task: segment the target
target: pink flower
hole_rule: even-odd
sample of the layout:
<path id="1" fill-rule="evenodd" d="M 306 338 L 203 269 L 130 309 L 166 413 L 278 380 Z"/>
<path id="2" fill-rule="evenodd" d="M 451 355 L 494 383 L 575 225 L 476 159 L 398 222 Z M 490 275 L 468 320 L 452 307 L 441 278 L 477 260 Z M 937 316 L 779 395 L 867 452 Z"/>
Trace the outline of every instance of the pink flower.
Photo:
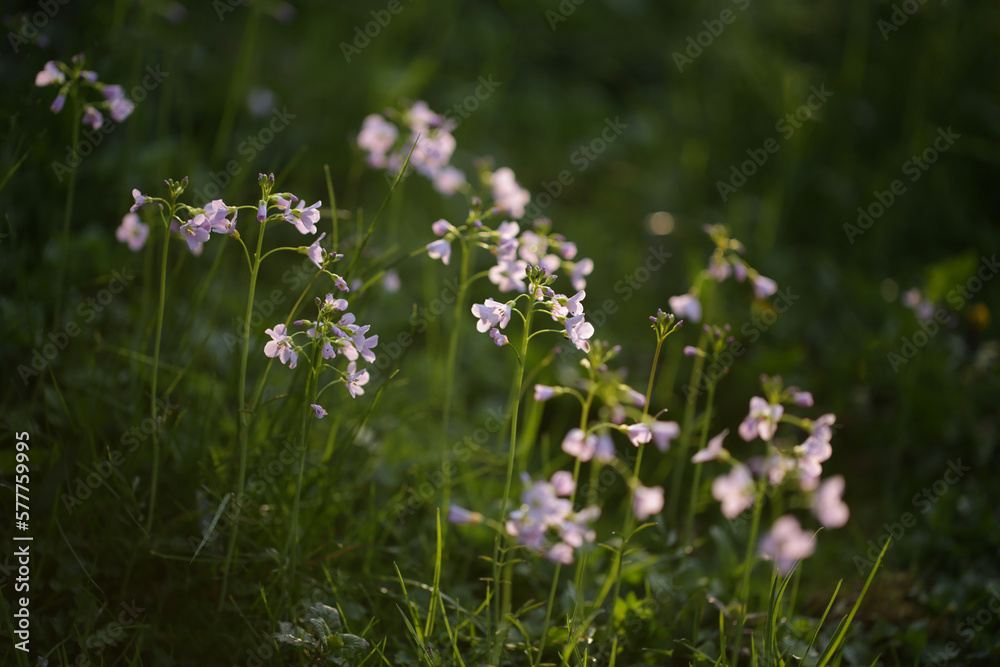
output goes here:
<path id="1" fill-rule="evenodd" d="M 149 226 L 141 222 L 138 215 L 130 212 L 124 216 L 121 224 L 116 230 L 116 238 L 120 241 L 127 244 L 130 250 L 134 252 L 138 251 L 144 246 L 149 234 Z"/>
<path id="2" fill-rule="evenodd" d="M 658 513 L 663 509 L 664 503 L 664 491 L 662 487 L 658 487 L 648 488 L 641 485 L 635 489 L 633 497 L 632 509 L 636 516 L 640 520 L 644 520 L 653 515 Z"/>
<path id="3" fill-rule="evenodd" d="M 575 483 L 573 479 L 573 475 L 567 471 L 557 471 L 552 476 L 550 481 L 554 488 L 557 496 L 561 496 L 568 497 L 573 494 L 575 487 Z"/>
<path id="4" fill-rule="evenodd" d="M 584 258 L 578 262 L 574 263 L 570 276 L 571 283 L 576 290 L 583 290 L 586 286 L 585 276 L 591 274 L 594 268 L 594 264 L 592 260 L 588 258 Z"/>
<path id="5" fill-rule="evenodd" d="M 614 460 L 616 453 L 614 443 L 609 433 L 605 431 L 599 435 L 594 455 L 595 459 L 600 462 L 606 464 Z"/>
<path id="6" fill-rule="evenodd" d="M 655 421 L 650 424 L 650 428 L 652 432 L 652 438 L 657 447 L 661 452 L 665 452 L 669 450 L 671 441 L 679 436 L 680 432 L 679 426 L 677 422 L 669 421 L 670 422 Z"/>
<path id="7" fill-rule="evenodd" d="M 206 216 L 202 214 L 198 214 L 180 227 L 180 231 L 192 252 L 200 252 L 202 244 L 208 241 L 210 236 L 210 229 L 208 225 Z"/>
<path id="8" fill-rule="evenodd" d="M 464 174 L 462 171 L 450 165 L 446 165 L 434 174 L 433 179 L 433 187 L 440 193 L 447 196 L 451 195 L 458 191 L 466 182 Z"/>
<path id="9" fill-rule="evenodd" d="M 500 332 L 497 328 L 493 327 L 490 331 L 490 335 L 496 345 L 500 347 L 507 345 L 509 341 L 508 337 Z"/>
<path id="10" fill-rule="evenodd" d="M 637 447 L 642 444 L 649 443 L 652 437 L 652 432 L 648 424 L 642 423 L 636 423 L 627 427 L 627 435 L 632 444 Z"/>
<path id="11" fill-rule="evenodd" d="M 844 476 L 838 475 L 828 479 L 821 484 L 813 496 L 812 510 L 822 525 L 826 528 L 839 528 L 846 524 L 850 514 L 848 506 L 842 500 L 845 485 Z"/>
<path id="12" fill-rule="evenodd" d="M 347 387 L 353 399 L 365 393 L 363 387 L 370 381 L 370 375 L 367 369 L 356 371 L 356 361 L 351 361 L 346 368 L 348 374 L 346 381 Z"/>
<path id="13" fill-rule="evenodd" d="M 776 520 L 770 532 L 763 536 L 758 545 L 758 553 L 762 556 L 775 560 L 779 573 L 785 575 L 793 568 L 796 562 L 811 555 L 815 548 L 815 540 L 813 534 L 803 531 L 797 519 L 790 515 L 785 515 Z"/>
<path id="14" fill-rule="evenodd" d="M 777 285 L 774 280 L 757 274 L 752 279 L 753 287 L 755 295 L 758 299 L 764 299 L 774 294 L 777 290 Z"/>
<path id="15" fill-rule="evenodd" d="M 451 254 L 451 246 L 450 242 L 444 239 L 440 239 L 432 242 L 426 246 L 429 257 L 433 259 L 440 259 L 445 265 L 449 265 Z"/>
<path id="16" fill-rule="evenodd" d="M 328 414 L 326 410 L 321 406 L 316 404 L 311 404 L 311 406 L 317 419 L 321 419 Z"/>
<path id="17" fill-rule="evenodd" d="M 455 228 L 445 219 L 440 219 L 432 224 L 432 230 L 435 235 L 442 237 Z"/>
<path id="18" fill-rule="evenodd" d="M 777 428 L 778 423 L 784 411 L 784 407 L 779 404 L 771 405 L 764 398 L 754 396 L 750 401 L 749 413 L 739 427 L 739 434 L 744 440 L 749 442 L 759 436 L 763 441 L 769 441 L 773 436 Z"/>
<path id="19" fill-rule="evenodd" d="M 572 343 L 579 349 L 585 351 L 589 351 L 590 347 L 588 341 L 594 333 L 594 326 L 584 320 L 584 315 L 581 314 L 573 317 L 566 318 L 565 323 L 566 334 Z"/>
<path id="20" fill-rule="evenodd" d="M 754 503 L 755 490 L 752 476 L 748 468 L 742 464 L 737 464 L 728 474 L 717 477 L 712 483 L 712 496 L 722 504 L 721 510 L 724 516 L 730 519 L 734 518 Z"/>
<path id="21" fill-rule="evenodd" d="M 534 387 L 534 400 L 540 402 L 550 400 L 555 394 L 555 387 L 537 384 Z"/>
<path id="22" fill-rule="evenodd" d="M 472 314 L 480 319 L 477 325 L 477 330 L 482 333 L 489 331 L 493 327 L 505 328 L 510 320 L 511 312 L 511 305 L 508 303 L 501 303 L 489 298 L 482 304 L 474 304 L 472 307 Z"/>
<path id="23" fill-rule="evenodd" d="M 134 213 L 149 200 L 148 196 L 144 195 L 137 189 L 132 189 L 132 195 L 134 199 L 134 204 L 130 208 L 130 212 Z"/>
<path id="24" fill-rule="evenodd" d="M 706 448 L 696 453 L 691 459 L 692 463 L 700 463 L 718 459 L 722 453 L 726 451 L 722 446 L 723 441 L 729 432 L 729 429 L 725 429 L 709 441 Z"/>
<path id="25" fill-rule="evenodd" d="M 469 525 L 481 523 L 484 517 L 479 513 L 468 510 L 456 505 L 452 504 L 449 508 L 447 520 L 451 523 L 462 525 Z"/>
<path id="26" fill-rule="evenodd" d="M 278 357 L 282 364 L 288 364 L 289 368 L 294 369 L 297 363 L 297 353 L 292 346 L 291 340 L 287 335 L 285 324 L 278 324 L 272 329 L 268 328 L 265 332 L 273 339 L 266 344 L 264 350 L 265 355 L 271 358 Z"/>
<path id="27" fill-rule="evenodd" d="M 688 294 L 670 297 L 668 301 L 670 308 L 674 315 L 681 319 L 688 319 L 694 322 L 699 322 L 702 315 L 701 303 L 693 296 Z"/>
<path id="28" fill-rule="evenodd" d="M 57 61 L 47 61 L 42 70 L 36 74 L 35 85 L 41 87 L 56 84 L 62 84 L 65 80 L 65 76 L 58 66 Z"/>
<path id="29" fill-rule="evenodd" d="M 530 192 L 520 187 L 515 178 L 514 172 L 509 167 L 502 167 L 491 175 L 491 187 L 495 203 L 497 207 L 515 218 L 523 217 L 526 206 L 530 200 Z"/>
<path id="30" fill-rule="evenodd" d="M 324 232 L 308 247 L 307 252 L 308 257 L 319 269 L 323 269 L 323 264 L 326 254 L 326 252 L 320 245 L 321 240 L 325 237 L 326 233 Z"/>
<path id="31" fill-rule="evenodd" d="M 370 165 L 377 168 L 383 168 L 387 165 L 386 155 L 391 149 L 397 139 L 399 132 L 397 127 L 378 114 L 371 114 L 363 120 L 362 129 L 357 138 L 358 146 L 369 153 L 367 160 Z"/>
<path id="32" fill-rule="evenodd" d="M 89 105 L 86 106 L 82 120 L 82 124 L 91 126 L 95 130 L 99 130 L 104 121 L 103 115 L 94 107 Z"/>
<path id="33" fill-rule="evenodd" d="M 563 451 L 568 454 L 577 458 L 583 462 L 587 462 L 593 458 L 597 448 L 598 440 L 594 434 L 586 435 L 582 429 L 574 428 L 565 436 L 561 446 Z"/>

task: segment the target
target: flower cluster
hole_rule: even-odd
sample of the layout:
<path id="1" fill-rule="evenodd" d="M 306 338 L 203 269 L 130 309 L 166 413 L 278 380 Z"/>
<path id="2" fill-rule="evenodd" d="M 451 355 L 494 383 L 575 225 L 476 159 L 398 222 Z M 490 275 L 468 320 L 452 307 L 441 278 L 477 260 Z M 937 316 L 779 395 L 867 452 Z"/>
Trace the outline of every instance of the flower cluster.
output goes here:
<path id="1" fill-rule="evenodd" d="M 745 248 L 741 242 L 731 237 L 728 229 L 723 225 L 704 225 L 703 230 L 715 241 L 716 246 L 709 260 L 708 267 L 699 274 L 691 290 L 686 294 L 675 296 L 669 299 L 670 308 L 678 316 L 698 323 L 702 316 L 702 308 L 698 297 L 703 280 L 714 280 L 721 283 L 731 276 L 738 282 L 744 282 L 749 278 L 756 298 L 763 300 L 777 292 L 777 285 L 775 281 L 762 275 L 740 256 L 745 253 Z"/>
<path id="2" fill-rule="evenodd" d="M 576 487 L 572 476 L 568 471 L 556 471 L 548 482 L 539 479 L 533 483 L 527 474 L 522 475 L 522 480 L 526 487 L 522 495 L 521 506 L 511 512 L 505 526 L 508 533 L 517 538 L 520 543 L 530 548 L 544 553 L 547 559 L 567 565 L 573 562 L 575 549 L 595 539 L 595 532 L 589 525 L 600 516 L 600 509 L 594 505 L 579 511 L 574 511 L 573 504 L 569 499 Z"/>
<path id="3" fill-rule="evenodd" d="M 176 211 L 186 213 L 184 220 L 176 214 L 169 222 L 170 232 L 186 242 L 190 251 L 197 256 L 202 253 L 204 244 L 209 241 L 213 233 L 228 235 L 236 239 L 241 238 L 236 228 L 240 208 L 254 211 L 259 224 L 271 220 L 281 220 L 290 224 L 303 235 L 316 234 L 322 201 L 306 206 L 304 201 L 290 193 L 269 194 L 274 182 L 274 175 L 259 174 L 263 196 L 256 206 L 238 206 L 228 205 L 221 199 L 213 200 L 198 208 L 179 203 Z M 149 204 L 166 205 L 165 200 L 147 195 L 136 189 L 132 189 L 133 203 L 116 232 L 116 238 L 129 246 L 131 251 L 140 251 L 149 235 L 149 226 L 142 222 L 137 213 L 140 208 Z M 318 268 L 323 269 L 326 263 L 342 257 L 331 253 L 319 246 L 326 233 L 323 233 L 310 246 L 299 248 Z M 337 276 L 331 274 L 342 291 L 348 291 L 346 283 Z M 175 195 L 179 195 L 187 185 L 187 177 L 178 184 Z M 171 182 L 165 181 L 167 188 L 172 189 Z"/>
<path id="4" fill-rule="evenodd" d="M 70 65 L 57 61 L 48 61 L 42 70 L 37 73 L 34 84 L 39 87 L 59 85 L 59 91 L 49 108 L 54 113 L 59 113 L 65 104 L 66 98 L 74 85 L 92 88 L 101 96 L 102 100 L 85 104 L 82 122 L 96 130 L 104 124 L 104 116 L 101 110 L 108 111 L 115 122 L 122 122 L 134 111 L 134 103 L 126 97 L 123 89 L 120 85 L 108 84 L 99 81 L 97 72 L 84 69 L 84 57 L 82 53 L 72 57 Z"/>
<path id="5" fill-rule="evenodd" d="M 371 167 L 389 170 L 391 174 L 399 174 L 409 154 L 408 165 L 433 182 L 434 188 L 444 195 L 451 195 L 467 184 L 464 173 L 449 163 L 456 147 L 456 141 L 451 133 L 455 126 L 453 122 L 431 110 L 425 102 L 418 101 L 402 113 L 391 111 L 386 113 L 388 117 L 378 114 L 371 114 L 365 118 L 357 140 L 358 146 L 366 152 L 366 160 Z"/>
<path id="6" fill-rule="evenodd" d="M 349 361 L 345 371 L 338 371 L 351 396 L 356 397 L 365 393 L 364 387 L 371 378 L 367 369 L 358 370 L 358 358 L 370 364 L 376 359 L 373 349 L 378 345 L 378 335 L 367 336 L 371 325 L 359 325 L 354 314 L 347 312 L 348 304 L 347 300 L 328 293 L 324 299 L 315 299 L 320 311 L 317 321 L 297 320 L 294 325 L 307 328 L 304 332 L 289 333 L 284 323 L 265 330 L 272 339 L 265 344 L 264 353 L 271 358 L 278 358 L 280 362 L 294 369 L 303 350 L 294 340 L 296 335 L 304 334 L 312 345 L 318 346 L 322 367 L 331 366 L 328 362 L 340 355 Z M 318 419 L 327 414 L 321 405 L 311 405 Z"/>
<path id="7" fill-rule="evenodd" d="M 625 435 L 634 447 L 640 447 L 652 441 L 661 452 L 667 452 L 671 444 L 680 434 L 680 425 L 673 421 L 661 421 L 656 416 L 650 417 L 646 411 L 636 409 L 646 407 L 646 396 L 621 381 L 620 373 L 609 371 L 607 364 L 620 350 L 618 346 L 611 348 L 603 341 L 595 341 L 588 351 L 588 356 L 580 364 L 588 371 L 589 377 L 580 383 L 579 389 L 591 395 L 600 396 L 610 421 L 597 423 L 587 428 L 572 428 L 564 438 L 560 447 L 565 453 L 584 462 L 595 460 L 602 464 L 614 464 L 616 459 L 615 447 L 610 432 L 616 430 Z M 645 487 L 634 476 L 628 482 L 633 492 L 632 510 L 641 521 L 663 510 L 663 487 Z M 660 343 L 676 330 L 678 323 L 673 316 L 659 311 L 657 315 L 651 317 L 653 328 Z M 576 396 L 584 403 L 581 394 L 574 388 L 536 384 L 534 388 L 535 401 L 546 401 L 558 396 L 569 394 Z M 630 424 L 626 424 L 630 414 L 636 415 Z"/>
<path id="8" fill-rule="evenodd" d="M 722 444 L 730 430 L 724 430 L 709 441 L 707 446 L 692 457 L 692 462 L 699 463 L 716 460 L 728 463 L 732 466 L 729 472 L 718 477 L 712 482 L 712 496 L 721 503 L 722 514 L 731 520 L 753 505 L 761 488 L 768 493 L 774 493 L 786 481 L 795 482 L 799 492 L 808 499 L 808 505 L 823 527 L 830 529 L 845 525 L 849 517 L 849 509 L 843 501 L 844 481 L 843 476 L 834 476 L 821 483 L 822 465 L 832 455 L 831 438 L 835 416 L 827 413 L 811 420 L 787 414 L 786 406 L 812 407 L 813 395 L 794 387 L 782 388 L 781 378 L 762 376 L 762 382 L 767 398 L 757 395 L 750 400 L 749 412 L 738 428 L 739 436 L 748 443 L 759 439 L 767 444 L 767 454 L 752 457 L 744 463 L 736 460 Z M 812 536 L 802 532 L 799 521 L 789 514 L 776 521 L 770 533 L 761 540 L 758 547 L 760 553 L 775 560 L 780 572 L 787 572 L 794 562 L 812 553 Z M 802 444 L 790 446 L 776 444 L 779 423 L 791 424 L 807 434 Z"/>

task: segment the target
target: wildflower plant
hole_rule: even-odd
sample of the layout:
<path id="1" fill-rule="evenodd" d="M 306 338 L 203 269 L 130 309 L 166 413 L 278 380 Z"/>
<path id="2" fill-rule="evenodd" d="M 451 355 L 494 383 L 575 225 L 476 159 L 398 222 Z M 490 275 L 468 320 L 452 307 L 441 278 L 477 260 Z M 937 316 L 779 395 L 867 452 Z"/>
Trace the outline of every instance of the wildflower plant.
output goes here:
<path id="1" fill-rule="evenodd" d="M 292 193 L 274 191 L 274 175 L 259 174 L 258 181 L 261 194 L 256 204 L 228 205 L 220 198 L 195 207 L 177 200 L 187 187 L 187 177 L 179 182 L 165 181 L 170 200 L 154 197 L 133 189 L 133 204 L 116 233 L 116 237 L 138 251 L 149 234 L 145 224 L 135 217 L 140 210 L 153 205 L 159 209 L 164 234 L 161 264 L 160 300 L 154 356 L 152 391 L 152 412 L 156 420 L 157 375 L 166 278 L 167 252 L 171 236 L 183 240 L 191 254 L 198 256 L 215 235 L 224 235 L 237 242 L 243 251 L 250 274 L 245 322 L 249 322 L 253 308 L 257 279 L 263 261 L 272 254 L 283 251 L 305 255 L 316 267 L 316 278 L 325 274 L 338 294 L 350 292 L 345 279 L 329 269 L 344 255 L 323 247 L 324 232 L 308 245 L 273 248 L 265 252 L 263 242 L 268 224 L 287 224 L 303 235 L 317 235 L 321 200 L 310 205 Z M 290 369 L 297 367 L 300 354 L 307 360 L 310 370 L 302 411 L 301 446 L 295 497 L 285 555 L 294 568 L 295 558 L 289 555 L 297 542 L 297 522 L 305 457 L 309 417 L 321 418 L 328 413 L 318 402 L 324 391 L 333 384 L 343 384 L 350 397 L 361 396 L 370 375 L 365 368 L 358 368 L 358 360 L 369 363 L 375 360 L 373 349 L 378 343 L 378 335 L 368 335 L 370 325 L 357 325 L 354 314 L 347 312 L 348 302 L 331 292 L 324 300 L 316 299 L 319 310 L 317 320 L 298 320 L 295 324 L 306 331 L 290 331 L 288 321 L 276 324 L 265 331 L 270 338 L 261 351 L 265 357 L 276 358 Z M 237 408 L 239 412 L 238 460 L 236 498 L 242 497 L 245 488 L 248 441 L 248 413 L 258 401 L 264 384 L 262 380 L 250 406 L 246 400 L 246 376 L 249 351 L 250 328 L 244 330 L 238 389 Z M 235 521 L 223 567 L 223 599 L 236 548 L 239 523 Z M 158 440 L 154 440 L 154 468 L 146 530 L 151 526 L 154 514 L 159 462 Z M 240 211 L 256 229 L 256 248 L 252 253 L 242 239 L 238 226 Z M 334 369 L 337 379 L 324 387 L 318 386 L 323 369 Z M 348 363 L 338 368 L 333 359 L 345 358 Z"/>
<path id="2" fill-rule="evenodd" d="M 134 103 L 125 96 L 123 86 L 101 82 L 97 72 L 86 68 L 86 57 L 82 52 L 71 57 L 70 64 L 54 60 L 47 61 L 42 69 L 35 76 L 35 86 L 41 88 L 59 87 L 49 107 L 53 114 L 61 113 L 69 99 L 71 123 L 71 145 L 75 154 L 78 149 L 81 124 L 89 126 L 96 131 L 105 126 L 105 112 L 116 122 L 123 122 L 134 112 Z M 69 172 L 69 179 L 61 240 L 62 260 L 59 265 L 60 274 L 57 280 L 57 310 L 61 308 L 68 264 L 72 259 L 69 244 L 69 234 L 72 211 L 74 206 L 77 168 L 75 164 L 64 165 L 53 161 L 53 169 L 61 182 L 64 172 Z M 129 231 L 132 244 L 141 247 L 140 238 L 144 239 L 140 228 Z"/>

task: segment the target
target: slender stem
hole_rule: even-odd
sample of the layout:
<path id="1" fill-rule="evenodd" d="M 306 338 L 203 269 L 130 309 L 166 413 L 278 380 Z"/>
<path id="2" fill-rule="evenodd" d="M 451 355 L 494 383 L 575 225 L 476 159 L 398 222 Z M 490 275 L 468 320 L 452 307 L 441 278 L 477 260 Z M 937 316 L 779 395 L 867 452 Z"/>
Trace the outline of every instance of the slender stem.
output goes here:
<path id="1" fill-rule="evenodd" d="M 750 578 L 752 561 L 756 544 L 767 480 L 765 476 L 758 480 L 755 497 L 753 514 L 750 532 L 744 564 L 744 568 L 739 600 L 743 603 L 734 643 L 734 663 L 739 660 L 739 654 L 741 649 L 743 629 L 748 611 Z"/>
<path id="2" fill-rule="evenodd" d="M 553 581 L 550 592 L 546 609 L 546 614 L 543 626 L 537 664 L 540 665 L 544 651 L 556 592 L 561 570 L 561 563 L 557 563 Z M 597 388 L 597 383 L 592 379 L 587 397 L 582 403 L 580 428 L 586 432 L 587 424 L 589 420 L 589 413 L 593 398 Z M 570 500 L 571 505 L 575 503 L 581 464 L 580 458 L 576 458 L 573 475 L 573 490 Z M 582 577 L 581 572 L 585 566 L 586 558 L 585 552 L 578 563 L 577 574 L 577 589 L 581 590 L 579 583 Z M 597 469 L 596 461 L 592 466 L 590 494 L 594 493 L 594 473 Z"/>
<path id="3" fill-rule="evenodd" d="M 319 344 L 314 344 L 314 360 L 307 378 L 304 393 L 304 404 L 302 408 L 301 440 L 300 455 L 288 541 L 285 548 L 285 561 L 290 561 L 290 582 L 294 582 L 298 551 L 298 520 L 300 505 L 302 483 L 307 452 L 307 434 L 309 422 L 309 413 L 308 405 L 311 400 L 315 400 L 315 394 L 318 383 L 318 360 L 320 348 Z"/>
<path id="4" fill-rule="evenodd" d="M 678 523 L 679 517 L 678 512 L 681 484 L 687 460 L 687 454 L 691 440 L 690 431 L 693 421 L 699 393 L 698 386 L 701 376 L 705 358 L 699 354 L 695 359 L 688 385 L 689 390 L 685 410 L 681 434 L 677 465 L 674 471 L 668 508 L 668 515 L 672 523 Z M 703 332 L 699 341 L 698 348 L 703 350 L 707 341 L 707 333 Z"/>
<path id="5" fill-rule="evenodd" d="M 612 611 L 620 594 L 621 580 L 621 571 L 624 553 L 627 547 L 627 543 L 634 528 L 635 515 L 632 509 L 634 502 L 634 496 L 637 484 L 630 484 L 629 496 L 624 529 L 621 538 L 621 544 L 616 557 L 616 564 L 612 571 L 615 578 L 614 594 L 611 598 Z M 645 403 L 643 409 L 643 419 L 647 416 L 659 358 L 662 347 L 663 339 L 658 337 L 647 390 Z M 645 445 L 639 444 L 636 459 L 633 469 L 633 480 L 638 479 L 643 454 Z"/>
<path id="6" fill-rule="evenodd" d="M 446 367 L 445 392 L 441 443 L 443 448 L 442 455 L 442 470 L 444 474 L 443 495 L 442 505 L 446 512 L 450 506 L 451 484 L 451 465 L 443 465 L 449 454 L 449 429 L 454 397 L 455 367 L 460 332 L 464 328 L 459 325 L 464 308 L 468 284 L 469 260 L 469 254 L 467 244 L 464 238 L 460 238 L 461 244 L 461 262 L 459 286 L 459 293 L 456 300 L 455 308 L 450 337 Z"/>
<path id="7" fill-rule="evenodd" d="M 153 445 L 153 467 L 149 508 L 145 527 L 147 534 L 151 531 L 157 495 L 160 454 L 160 431 L 157 419 L 157 394 L 159 363 L 165 303 L 166 272 L 168 252 L 170 242 L 169 221 L 173 216 L 173 207 L 165 227 L 162 256 L 156 331 L 154 347 L 154 353 L 150 407 L 154 428 L 152 435 Z"/>
<path id="8" fill-rule="evenodd" d="M 694 477 L 691 489 L 687 518 L 685 528 L 685 533 L 689 542 L 693 539 L 693 524 L 700 484 L 703 464 L 695 464 Z M 714 380 L 710 380 L 708 388 L 708 394 L 705 409 L 705 414 L 698 449 L 704 449 L 707 440 L 710 427 L 716 383 Z"/>
<path id="9" fill-rule="evenodd" d="M 219 601 L 220 610 L 225 600 L 230 570 L 235 553 L 239 524 L 239 518 L 245 485 L 248 442 L 248 418 L 245 402 L 246 373 L 249 349 L 250 328 L 257 276 L 261 261 L 261 252 L 266 223 L 266 219 L 261 225 L 251 273 L 247 304 L 244 321 L 247 325 L 245 327 L 238 389 L 239 431 L 239 464 L 237 494 L 235 499 L 231 533 L 223 568 L 223 578 Z"/>
<path id="10" fill-rule="evenodd" d="M 524 325 L 521 350 L 514 382 L 512 389 L 513 403 L 511 421 L 511 435 L 505 485 L 501 504 L 500 523 L 504 525 L 512 482 L 517 436 L 518 418 L 521 388 L 523 381 L 525 364 L 530 332 L 530 324 L 535 304 L 535 298 L 530 298 Z M 495 541 L 493 560 L 493 580 L 495 589 L 500 589 L 501 583 L 500 545 L 501 537 L 499 531 Z M 508 593 L 497 596 L 497 622 L 508 613 L 511 601 Z M 494 638 L 490 636 L 491 653 L 496 652 L 493 656 L 492 664 L 499 664 L 499 646 L 493 643 Z"/>
<path id="11" fill-rule="evenodd" d="M 61 243 L 61 257 L 59 263 L 59 279 L 57 283 L 57 291 L 56 308 L 54 312 L 54 321 L 57 320 L 62 310 L 65 293 L 65 284 L 71 257 L 69 238 L 71 217 L 74 204 L 78 166 L 71 168 L 67 194 L 67 202 L 65 207 Z M 78 99 L 76 92 L 76 86 L 72 86 L 70 94 L 72 101 L 71 126 L 71 148 L 74 152 L 78 149 L 81 120 Z"/>

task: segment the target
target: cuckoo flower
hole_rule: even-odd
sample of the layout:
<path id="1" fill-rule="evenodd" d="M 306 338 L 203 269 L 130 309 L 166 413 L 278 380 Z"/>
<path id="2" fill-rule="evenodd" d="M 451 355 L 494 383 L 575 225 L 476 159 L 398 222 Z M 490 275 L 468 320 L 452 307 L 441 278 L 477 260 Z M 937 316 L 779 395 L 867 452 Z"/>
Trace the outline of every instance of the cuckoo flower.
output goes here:
<path id="1" fill-rule="evenodd" d="M 586 435 L 582 429 L 578 428 L 574 428 L 565 436 L 561 446 L 564 452 L 579 459 L 581 462 L 586 462 L 592 459 L 596 452 L 598 444 L 598 438 L 593 434 Z"/>
<path id="2" fill-rule="evenodd" d="M 712 482 L 712 496 L 720 502 L 723 515 L 730 519 L 734 518 L 753 504 L 755 493 L 754 482 L 749 469 L 744 464 L 738 464 L 731 470 L 729 474 L 718 477 Z"/>
<path id="3" fill-rule="evenodd" d="M 748 442 L 759 436 L 762 440 L 767 441 L 771 440 L 777 428 L 778 423 L 784 412 L 784 407 L 779 404 L 771 405 L 764 399 L 760 397 L 751 397 L 749 413 L 739 427 L 739 435 Z"/>
<path id="4" fill-rule="evenodd" d="M 843 475 L 837 475 L 826 480 L 821 484 L 813 496 L 812 509 L 822 525 L 826 528 L 839 528 L 846 524 L 850 514 L 848 506 L 842 500 L 845 484 Z"/>
<path id="5" fill-rule="evenodd" d="M 472 307 L 472 314 L 478 318 L 477 329 L 479 332 L 484 333 L 495 327 L 502 329 L 506 327 L 510 319 L 511 313 L 511 304 L 498 302 L 489 298 L 482 304 L 474 304 Z"/>
<path id="6" fill-rule="evenodd" d="M 763 536 L 759 543 L 758 550 L 761 555 L 774 560 L 780 574 L 785 575 L 792 569 L 796 562 L 811 555 L 815 548 L 814 534 L 803 531 L 797 519 L 790 515 L 785 515 L 776 520 L 772 527 L 770 532 Z"/>
<path id="7" fill-rule="evenodd" d="M 149 234 L 149 226 L 141 222 L 138 215 L 130 212 L 124 216 L 121 224 L 116 231 L 116 238 L 120 241 L 127 244 L 130 250 L 134 252 L 139 250 L 144 246 Z"/>
<path id="8" fill-rule="evenodd" d="M 653 515 L 658 513 L 663 509 L 664 503 L 664 491 L 662 487 L 658 487 L 648 488 L 641 485 L 634 490 L 632 507 L 636 517 L 640 520 L 644 520 Z"/>
<path id="9" fill-rule="evenodd" d="M 265 332 L 273 339 L 266 344 L 264 350 L 266 356 L 271 358 L 278 357 L 282 364 L 288 364 L 289 368 L 295 368 L 297 363 L 297 351 L 293 348 L 290 337 L 287 334 L 286 328 L 284 324 L 278 324 L 273 329 L 267 328 Z"/>
<path id="10" fill-rule="evenodd" d="M 729 434 L 729 429 L 725 429 L 709 441 L 705 449 L 699 451 L 691 459 L 692 463 L 700 463 L 728 457 L 728 451 L 723 448 L 722 444 L 725 438 Z"/>
<path id="11" fill-rule="evenodd" d="M 680 319 L 688 319 L 694 322 L 699 322 L 702 315 L 702 310 L 700 302 L 693 295 L 687 294 L 676 296 L 668 298 L 669 306 L 672 312 Z"/>

